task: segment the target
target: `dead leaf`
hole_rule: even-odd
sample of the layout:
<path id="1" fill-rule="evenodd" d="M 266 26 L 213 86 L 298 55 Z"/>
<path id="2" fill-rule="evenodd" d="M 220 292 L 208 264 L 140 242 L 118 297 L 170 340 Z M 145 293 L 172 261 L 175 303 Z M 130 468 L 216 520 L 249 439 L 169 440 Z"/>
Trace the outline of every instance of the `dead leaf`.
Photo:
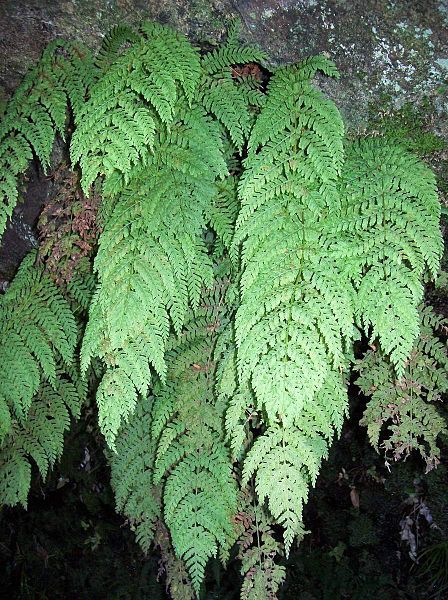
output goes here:
<path id="1" fill-rule="evenodd" d="M 360 505 L 359 491 L 355 488 L 357 487 L 352 487 L 350 493 L 350 497 L 352 504 L 354 508 L 359 509 Z"/>

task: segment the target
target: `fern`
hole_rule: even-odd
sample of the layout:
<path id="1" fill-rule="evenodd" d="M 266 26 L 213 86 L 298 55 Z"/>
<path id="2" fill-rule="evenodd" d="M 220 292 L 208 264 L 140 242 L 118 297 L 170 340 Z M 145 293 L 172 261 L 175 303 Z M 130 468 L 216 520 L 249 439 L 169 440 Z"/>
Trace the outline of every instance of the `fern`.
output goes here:
<path id="1" fill-rule="evenodd" d="M 236 510 L 236 491 L 228 455 L 222 436 L 220 407 L 214 400 L 214 348 L 224 306 L 225 281 L 202 296 L 201 305 L 190 316 L 180 335 L 170 337 L 166 359 L 168 369 L 166 383 L 154 384 L 154 396 L 140 401 L 128 423 L 122 425 L 116 444 L 116 452 L 109 454 L 117 509 L 125 513 L 137 533 L 137 539 L 146 552 L 152 540 L 156 519 L 158 515 L 157 490 L 161 486 L 164 519 L 170 531 L 173 547 L 178 558 L 184 561 L 194 588 L 198 593 L 208 558 L 217 554 L 218 546 L 226 552 L 235 538 L 231 517 Z"/>
<path id="2" fill-rule="evenodd" d="M 448 358 L 445 344 L 439 340 L 436 333 L 447 326 L 445 322 L 427 307 L 420 309 L 419 315 L 420 325 L 420 334 L 406 363 L 403 374 L 400 378 L 395 377 L 393 365 L 381 349 L 370 350 L 356 366 L 359 376 L 356 382 L 364 394 L 370 398 L 361 423 L 368 428 L 368 435 L 373 446 L 378 450 L 384 425 L 388 426 L 389 436 L 382 436 L 381 447 L 385 450 L 387 459 L 391 455 L 394 460 L 398 460 L 416 449 L 426 462 L 428 471 L 438 464 L 440 455 L 437 440 L 439 436 L 447 431 L 445 420 L 433 403 L 440 399 L 440 394 L 448 392 Z"/>
<path id="3" fill-rule="evenodd" d="M 166 577 L 166 590 L 172 600 L 194 600 L 195 594 L 183 560 L 178 558 L 174 553 L 170 539 L 169 533 L 161 519 L 156 524 L 155 541 L 155 545 L 160 551 L 161 555 L 161 559 L 159 575 L 163 572 Z"/>
<path id="4" fill-rule="evenodd" d="M 126 419 L 135 407 L 138 393 L 145 394 L 151 379 L 150 363 L 163 381 L 166 373 L 164 354 L 171 322 L 176 332 L 180 331 L 189 305 L 197 306 L 202 285 L 210 285 L 212 278 L 211 264 L 202 234 L 216 192 L 215 179 L 226 174 L 218 130 L 199 106 L 188 109 L 184 105 L 170 131 L 159 134 L 154 154 L 142 172 L 119 198 L 101 237 L 95 266 L 99 276 L 99 286 L 92 305 L 82 351 L 83 369 L 87 367 L 91 356 L 99 355 L 110 368 L 100 386 L 97 397 L 100 410 L 100 424 L 108 442 L 112 445 L 122 418 Z M 132 363 L 138 368 L 130 369 Z"/>
<path id="5" fill-rule="evenodd" d="M 200 77 L 199 55 L 186 40 L 168 28 L 152 23 L 143 23 L 140 36 L 126 29 L 120 28 L 114 30 L 100 53 L 99 65 L 103 67 L 104 72 L 89 90 L 89 98 L 77 115 L 76 127 L 71 144 L 71 156 L 73 164 L 79 163 L 82 171 L 82 187 L 86 194 L 97 175 L 104 175 L 106 179 L 114 175 L 124 175 L 126 181 L 131 168 L 140 163 L 145 164 L 154 145 L 155 134 L 162 123 L 169 126 L 174 117 L 176 104 L 181 94 L 191 103 Z M 120 52 L 116 52 L 125 40 L 130 42 L 130 47 Z"/>
<path id="6" fill-rule="evenodd" d="M 0 363 L 2 367 L 2 375 L 0 383 L 0 402 L 4 416 L 3 435 L 8 432 L 10 420 L 17 419 L 21 424 L 25 422 L 35 394 L 42 383 L 46 382 L 56 389 L 57 383 L 57 365 L 60 359 L 68 368 L 73 363 L 74 351 L 77 340 L 77 324 L 67 302 L 43 270 L 34 266 L 35 253 L 31 252 L 24 260 L 14 280 L 5 295 L 0 298 L 0 336 L 3 341 L 0 350 Z"/>
<path id="7" fill-rule="evenodd" d="M 278 69 L 269 84 L 267 100 L 256 121 L 249 140 L 249 150 L 239 188 L 241 207 L 236 226 L 234 249 L 242 243 L 241 303 L 236 314 L 237 369 L 240 388 L 254 391 L 253 403 L 265 423 L 266 433 L 255 442 L 244 463 L 243 485 L 255 473 L 257 494 L 261 501 L 267 496 L 271 513 L 285 528 L 285 546 L 288 553 L 294 535 L 302 535 L 301 510 L 309 484 L 314 481 L 322 458 L 326 454 L 327 444 L 346 409 L 345 385 L 338 371 L 346 369 L 345 342 L 350 343 L 353 334 L 352 311 L 353 292 L 333 257 L 327 232 L 333 227 L 332 215 L 338 209 L 337 178 L 343 162 L 342 122 L 337 109 L 309 84 L 309 78 L 318 68 L 333 73 L 332 63 L 319 58 L 299 65 Z M 230 423 L 237 423 L 244 410 L 247 394 L 242 394 L 240 406 L 234 406 Z"/>
<path id="8" fill-rule="evenodd" d="M 284 566 L 276 564 L 275 558 L 283 553 L 281 546 L 275 538 L 269 516 L 262 506 L 256 504 L 253 492 L 248 490 L 242 495 L 240 510 L 236 516 L 236 521 L 240 524 L 242 531 L 237 543 L 239 548 L 238 557 L 241 561 L 241 572 L 244 577 L 241 589 L 240 600 L 275 600 L 286 575 Z"/>
<path id="9" fill-rule="evenodd" d="M 217 246 L 214 251 L 218 255 L 222 255 L 227 254 L 231 247 L 234 233 L 234 227 L 239 208 L 237 193 L 237 181 L 235 177 L 230 176 L 218 184 L 217 193 L 214 195 L 212 204 L 208 208 L 206 219 L 211 228 L 216 234 L 216 240 Z"/>
<path id="10" fill-rule="evenodd" d="M 225 283 L 221 283 L 204 296 L 200 306 L 191 316 L 179 338 L 172 341 L 167 357 L 169 367 L 166 386 L 155 386 L 152 434 L 158 441 L 154 473 L 155 482 L 163 482 L 164 519 L 169 528 L 175 553 L 185 561 L 194 588 L 198 594 L 207 560 L 216 554 L 219 546 L 225 552 L 234 540 L 234 532 L 231 518 L 236 510 L 236 489 L 227 450 L 222 435 L 221 419 L 222 415 L 214 398 L 214 347 L 224 308 Z"/>
<path id="11" fill-rule="evenodd" d="M 404 375 L 405 365 L 419 332 L 419 317 L 417 308 L 423 297 L 423 275 L 435 277 L 438 272 L 442 249 L 442 242 L 439 223 L 440 217 L 440 205 L 437 194 L 434 175 L 425 165 L 406 150 L 381 138 L 364 138 L 350 146 L 341 181 L 341 194 L 343 198 L 345 222 L 341 220 L 342 228 L 346 230 L 352 272 L 360 274 L 355 280 L 357 290 L 356 317 L 370 335 L 371 341 L 378 339 L 384 352 L 390 356 L 398 377 Z"/>
<path id="12" fill-rule="evenodd" d="M 111 484 L 114 491 L 117 511 L 125 514 L 132 528 L 135 532 L 137 541 L 146 553 L 153 542 L 157 520 L 160 514 L 160 493 L 153 484 L 153 469 L 155 454 L 155 444 L 151 434 L 151 413 L 152 401 L 146 397 L 140 401 L 129 422 L 122 426 L 116 448 L 116 452 L 109 452 L 108 458 L 111 469 Z"/>
<path id="13" fill-rule="evenodd" d="M 31 459 L 36 464 L 43 479 L 45 479 L 49 469 L 62 454 L 64 442 L 64 433 L 70 426 L 70 414 L 75 418 L 79 418 L 82 404 L 85 398 L 86 390 L 75 369 L 72 373 L 73 379 L 68 378 L 66 374 L 58 368 L 53 385 L 43 382 L 35 396 L 25 419 L 13 421 L 9 432 L 0 445 L 0 500 L 2 504 L 13 506 L 19 503 L 25 508 L 31 483 Z"/>
<path id="14" fill-rule="evenodd" d="M 28 73 L 10 101 L 0 123 L 0 237 L 3 232 L 17 202 L 19 178 L 27 169 L 29 161 L 36 155 L 45 171 L 48 167 L 55 137 L 58 132 L 64 139 L 68 102 L 75 111 L 94 75 L 90 67 L 91 55 L 79 44 L 57 41 L 50 44 L 44 52 L 37 66 Z"/>
<path id="15" fill-rule="evenodd" d="M 120 25 L 107 34 L 96 57 L 76 43 L 54 42 L 15 94 L 0 125 L 0 232 L 16 204 L 18 179 L 34 156 L 47 168 L 55 135 L 63 137 L 69 124 L 72 168 L 81 170 L 81 195 L 73 172 L 66 177 L 53 215 L 51 203 L 41 214 L 40 264 L 34 264 L 35 253 L 27 257 L 0 304 L 1 363 L 4 371 L 0 386 L 0 499 L 7 504 L 26 504 L 33 462 L 43 478 L 62 452 L 64 432 L 85 398 L 90 364 L 98 375 L 97 401 L 100 427 L 107 443 L 117 510 L 125 515 L 145 553 L 153 543 L 160 548 L 169 592 L 175 599 L 199 597 L 208 559 L 218 554 L 225 564 L 239 536 L 243 599 L 275 598 L 286 572 L 275 558 L 289 553 L 293 540 L 303 537 L 302 510 L 335 433 L 340 432 L 347 409 L 347 383 L 359 327 L 369 336 L 372 350 L 356 366 L 359 387 L 370 399 L 364 418 L 372 443 L 398 458 L 417 448 L 430 468 L 440 460 L 436 442 L 445 425 L 433 403 L 447 388 L 445 347 L 432 330 L 446 326 L 426 309 L 418 310 L 424 283 L 437 273 L 442 249 L 435 180 L 428 168 L 404 149 L 382 138 L 366 138 L 344 144 L 344 128 L 338 109 L 311 84 L 317 72 L 337 78 L 335 65 L 321 55 L 274 71 L 266 87 L 265 56 L 257 49 L 240 45 L 238 23 L 233 24 L 223 45 L 201 55 L 186 39 L 160 24 L 144 23 L 136 30 Z M 75 358 L 75 346 L 81 341 L 81 379 Z M 275 538 L 275 525 L 283 527 L 284 546 Z"/>
<path id="16" fill-rule="evenodd" d="M 249 87 L 241 86 L 232 74 L 232 67 L 237 64 L 255 62 L 259 63 L 264 61 L 266 57 L 260 50 L 250 47 L 243 47 L 237 42 L 239 35 L 239 24 L 236 20 L 229 32 L 226 43 L 202 57 L 201 64 L 203 71 L 203 79 L 199 93 L 203 104 L 206 109 L 217 117 L 230 137 L 237 150 L 241 152 L 249 134 L 252 123 L 251 107 L 255 108 L 262 104 L 263 95 L 257 85 Z"/>
<path id="17" fill-rule="evenodd" d="M 95 63 L 102 72 L 106 72 L 110 66 L 114 63 L 118 56 L 125 52 L 127 46 L 131 44 L 139 41 L 139 36 L 132 28 L 126 25 L 117 25 L 110 30 L 105 36 L 95 59 Z"/>

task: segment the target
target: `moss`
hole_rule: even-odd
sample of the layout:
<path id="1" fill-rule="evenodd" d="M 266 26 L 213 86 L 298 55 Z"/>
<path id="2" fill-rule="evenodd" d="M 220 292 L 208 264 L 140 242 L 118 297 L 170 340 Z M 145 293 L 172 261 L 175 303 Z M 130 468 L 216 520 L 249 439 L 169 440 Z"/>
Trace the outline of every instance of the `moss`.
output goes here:
<path id="1" fill-rule="evenodd" d="M 446 142 L 442 137 L 430 130 L 432 125 L 431 121 L 434 116 L 434 109 L 429 98 L 424 98 L 423 102 L 419 105 L 408 102 L 399 109 L 394 110 L 384 109 L 378 109 L 378 103 L 371 104 L 369 111 L 369 129 L 407 146 L 411 150 L 422 158 L 426 158 L 446 148 Z"/>

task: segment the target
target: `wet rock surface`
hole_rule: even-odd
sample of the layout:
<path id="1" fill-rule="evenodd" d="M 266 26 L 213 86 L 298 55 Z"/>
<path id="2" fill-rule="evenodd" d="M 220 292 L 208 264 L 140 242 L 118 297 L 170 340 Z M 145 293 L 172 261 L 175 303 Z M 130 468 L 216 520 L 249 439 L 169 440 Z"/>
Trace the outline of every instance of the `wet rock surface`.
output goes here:
<path id="1" fill-rule="evenodd" d="M 22 0 L 3 0 L 0 4 L 0 84 L 4 98 L 11 95 L 29 66 L 34 63 L 47 43 L 56 38 L 79 39 L 95 49 L 100 43 L 103 35 L 114 25 L 125 22 L 133 25 L 144 19 L 156 20 L 170 25 L 186 34 L 198 44 L 208 46 L 215 44 L 222 38 L 231 19 L 241 18 L 243 40 L 258 45 L 266 51 L 273 65 L 285 64 L 316 53 L 324 53 L 335 62 L 342 75 L 338 81 L 322 81 L 321 86 L 336 102 L 350 128 L 362 129 L 366 126 L 371 105 L 399 107 L 406 102 L 418 103 L 429 97 L 435 114 L 434 131 L 448 140 L 448 0 L 290 0 L 148 0 Z M 14 243 L 29 245 L 29 229 L 35 221 L 19 204 L 15 220 L 17 232 Z M 0 278 L 7 276 L 2 270 L 3 261 L 0 256 Z M 26 203 L 31 202 L 32 194 L 28 193 Z M 24 223 L 27 234 L 20 233 Z"/>

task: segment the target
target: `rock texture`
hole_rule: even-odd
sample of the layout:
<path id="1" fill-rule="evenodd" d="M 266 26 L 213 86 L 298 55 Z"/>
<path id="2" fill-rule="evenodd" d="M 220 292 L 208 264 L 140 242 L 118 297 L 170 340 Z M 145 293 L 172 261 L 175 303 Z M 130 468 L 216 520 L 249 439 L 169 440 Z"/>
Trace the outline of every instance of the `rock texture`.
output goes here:
<path id="1" fill-rule="evenodd" d="M 238 16 L 243 22 L 243 36 L 248 41 L 255 42 L 267 52 L 274 64 L 283 64 L 311 54 L 325 52 L 335 61 L 342 73 L 341 81 L 331 86 L 332 95 L 336 97 L 349 123 L 359 125 L 364 122 L 367 104 L 385 94 L 398 104 L 406 100 L 417 101 L 425 95 L 440 93 L 440 108 L 447 109 L 448 59 L 448 0 L 259 0 L 69 0 L 3 0 L 0 4 L 0 84 L 8 95 L 14 90 L 29 65 L 35 61 L 46 44 L 56 37 L 81 39 L 92 47 L 98 46 L 105 32 L 115 24 L 125 22 L 132 24 L 144 19 L 153 19 L 173 26 L 201 44 L 214 44 L 222 37 L 230 20 Z"/>
<path id="2" fill-rule="evenodd" d="M 0 82 L 5 98 L 12 93 L 29 65 L 33 64 L 46 44 L 54 38 L 80 39 L 94 48 L 98 46 L 104 33 L 115 24 L 126 22 L 133 25 L 143 19 L 150 19 L 169 24 L 186 34 L 199 45 L 210 46 L 221 39 L 231 18 L 239 17 L 243 25 L 242 35 L 245 40 L 257 44 L 266 51 L 274 65 L 287 63 L 321 51 L 334 60 L 341 72 L 340 81 L 322 81 L 322 87 L 336 101 L 349 127 L 359 129 L 365 127 L 371 103 L 398 107 L 407 101 L 418 103 L 429 96 L 435 113 L 434 130 L 448 139 L 448 0 L 190 0 L 4 0 L 0 3 Z M 19 221 L 32 227 L 31 216 L 20 215 Z M 7 243 L 20 244 L 24 234 L 20 232 L 21 224 L 17 229 L 16 241 Z M 7 278 L 11 273 L 2 272 L 3 259 L 0 255 L 0 277 Z"/>

